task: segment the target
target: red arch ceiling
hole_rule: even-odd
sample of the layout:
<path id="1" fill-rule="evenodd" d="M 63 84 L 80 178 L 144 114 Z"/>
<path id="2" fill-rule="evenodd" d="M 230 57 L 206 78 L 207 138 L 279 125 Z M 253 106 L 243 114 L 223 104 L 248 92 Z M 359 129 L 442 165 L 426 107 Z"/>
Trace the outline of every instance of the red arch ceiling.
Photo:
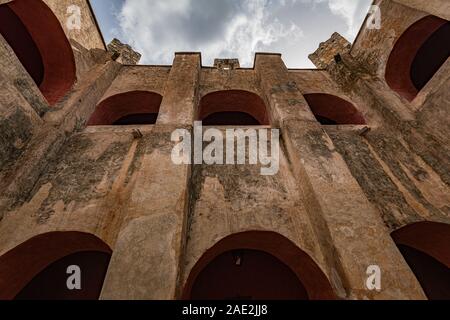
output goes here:
<path id="1" fill-rule="evenodd" d="M 198 120 L 203 120 L 216 113 L 229 112 L 244 112 L 250 115 L 258 121 L 260 125 L 270 125 L 269 117 L 265 103 L 257 94 L 248 91 L 238 90 L 226 90 L 224 91 L 219 91 L 208 94 L 201 99 L 198 116 Z"/>
<path id="2" fill-rule="evenodd" d="M 411 79 L 411 68 L 417 53 L 431 35 L 448 22 L 446 20 L 433 16 L 427 16 L 410 26 L 400 37 L 394 46 L 387 63 L 385 74 L 386 81 L 390 88 L 411 102 L 416 97 L 419 91 L 414 85 Z"/>
<path id="3" fill-rule="evenodd" d="M 402 228 L 392 233 L 392 237 L 397 244 L 401 245 L 405 245 L 428 254 L 445 265 L 450 268 L 450 225 L 448 224 L 431 222 L 418 222 Z"/>
<path id="4" fill-rule="evenodd" d="M 338 124 L 343 125 L 349 124 L 350 125 L 360 125 L 367 124 L 363 116 L 356 108 L 353 104 L 339 97 L 333 95 L 320 93 L 315 93 L 313 94 L 308 94 L 304 95 L 313 113 L 317 116 L 326 118 L 335 122 Z"/>
<path id="5" fill-rule="evenodd" d="M 98 125 L 111 125 L 118 120 L 126 116 L 136 114 L 159 113 L 160 105 L 162 100 L 162 96 L 156 93 L 144 91 L 132 91 L 115 95 L 106 99 L 99 104 L 87 124 L 91 126 Z"/>
<path id="6" fill-rule="evenodd" d="M 189 299 L 194 285 L 197 278 L 203 269 L 217 257 L 226 252 L 241 249 L 262 251 L 267 253 L 278 259 L 289 267 L 295 274 L 304 286 L 311 300 L 320 299 L 335 299 L 336 297 L 330 284 L 326 276 L 312 258 L 286 238 L 277 233 L 271 232 L 251 231 L 232 235 L 220 241 L 210 249 L 206 251 L 194 267 L 191 272 L 184 288 L 183 299 Z"/>
<path id="7" fill-rule="evenodd" d="M 59 21 L 48 6 L 42 0 L 16 0 L 6 4 L 20 19 L 27 29 L 38 49 L 42 58 L 42 62 L 44 67 L 44 75 L 43 80 L 39 87 L 44 96 L 51 105 L 57 103 L 72 87 L 76 80 L 76 72 L 75 61 L 71 46 L 61 26 Z"/>
<path id="8" fill-rule="evenodd" d="M 88 251 L 93 251 L 105 253 L 111 255 L 112 252 L 108 245 L 94 235 L 78 232 L 51 232 L 34 237 L 24 242 L 0 257 L 0 300 L 11 300 L 38 274 L 51 264 L 71 254 Z"/>

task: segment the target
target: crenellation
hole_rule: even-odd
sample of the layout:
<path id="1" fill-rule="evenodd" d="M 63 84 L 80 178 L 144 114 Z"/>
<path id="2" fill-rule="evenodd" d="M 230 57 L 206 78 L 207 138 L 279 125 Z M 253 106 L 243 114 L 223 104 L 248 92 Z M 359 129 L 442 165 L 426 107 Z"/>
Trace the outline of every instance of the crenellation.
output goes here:
<path id="1" fill-rule="evenodd" d="M 138 63 L 141 58 L 141 54 L 133 50 L 128 44 L 124 44 L 119 40 L 115 38 L 107 45 L 108 51 L 112 53 L 113 60 L 114 60 L 125 65 L 134 65 Z"/>

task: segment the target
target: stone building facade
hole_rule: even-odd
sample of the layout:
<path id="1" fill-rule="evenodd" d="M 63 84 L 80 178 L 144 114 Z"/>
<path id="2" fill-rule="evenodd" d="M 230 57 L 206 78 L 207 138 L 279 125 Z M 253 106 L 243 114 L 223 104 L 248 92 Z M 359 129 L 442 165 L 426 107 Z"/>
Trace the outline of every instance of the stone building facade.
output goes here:
<path id="1" fill-rule="evenodd" d="M 200 53 L 176 53 L 172 66 L 135 65 L 141 55 L 116 40 L 108 52 L 88 0 L 0 0 L 0 299 L 53 298 L 84 299 L 198 299 L 248 298 L 323 299 L 450 299 L 450 125 L 449 5 L 447 0 L 410 1 L 402 0 L 377 0 L 382 19 L 380 30 L 363 26 L 353 46 L 336 33 L 310 57 L 319 70 L 288 70 L 279 54 L 256 53 L 253 68 L 241 68 L 237 59 L 217 60 L 214 67 L 203 67 Z M 275 128 L 281 130 L 280 169 L 275 176 L 262 176 L 257 165 L 175 165 L 171 159 L 174 129 L 192 130 L 196 119 L 222 130 L 232 125 L 248 128 Z M 67 290 L 68 266 L 78 266 L 81 271 L 82 290 Z M 78 8 L 81 19 L 80 28 L 66 22 Z"/>

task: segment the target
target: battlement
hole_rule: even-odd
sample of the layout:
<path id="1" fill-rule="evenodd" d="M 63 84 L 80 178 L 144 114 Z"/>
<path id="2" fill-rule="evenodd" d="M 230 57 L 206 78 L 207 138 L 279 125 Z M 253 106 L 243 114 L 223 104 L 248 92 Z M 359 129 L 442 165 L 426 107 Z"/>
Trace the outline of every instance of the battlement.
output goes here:
<path id="1" fill-rule="evenodd" d="M 214 67 L 218 69 L 227 70 L 231 70 L 235 69 L 240 68 L 240 64 L 238 59 L 215 59 L 214 63 Z"/>
<path id="2" fill-rule="evenodd" d="M 107 47 L 109 52 L 111 52 L 116 61 L 123 64 L 129 65 L 133 65 L 138 64 L 140 60 L 142 55 L 136 51 L 128 44 L 124 44 L 118 39 L 114 38 L 111 42 Z"/>
<path id="3" fill-rule="evenodd" d="M 313 54 L 309 55 L 309 59 L 315 64 L 317 68 L 325 68 L 334 60 L 337 55 L 347 53 L 351 50 L 351 46 L 350 42 L 343 37 L 338 33 L 334 32 L 330 39 L 326 41 L 321 43 L 319 47 Z"/>

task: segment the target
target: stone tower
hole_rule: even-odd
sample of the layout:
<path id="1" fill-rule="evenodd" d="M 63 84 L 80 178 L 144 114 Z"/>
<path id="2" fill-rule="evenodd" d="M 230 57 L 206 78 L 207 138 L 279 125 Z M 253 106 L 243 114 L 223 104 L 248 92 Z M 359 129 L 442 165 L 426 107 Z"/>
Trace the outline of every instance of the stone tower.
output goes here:
<path id="1" fill-rule="evenodd" d="M 392 0 L 378 1 L 382 19 L 381 29 L 363 27 L 353 45 L 336 33 L 309 57 L 319 68 L 314 70 L 288 70 L 279 54 L 257 52 L 253 68 L 241 68 L 237 59 L 220 59 L 211 67 L 201 65 L 201 53 L 176 52 L 172 66 L 137 65 L 141 55 L 116 39 L 106 47 L 88 0 L 0 0 L 0 299 L 28 298 L 117 299 L 274 299 L 423 299 L 450 298 L 449 278 L 450 256 L 450 156 L 449 144 L 450 60 L 439 44 L 448 43 L 450 11 L 446 0 L 414 1 Z M 216 164 L 189 161 L 191 154 L 178 164 L 173 155 L 183 136 L 188 141 L 212 128 L 216 136 L 235 126 L 245 130 L 249 142 L 264 131 L 280 133 L 269 137 L 269 145 L 279 141 L 277 171 L 272 175 L 261 174 L 262 162 Z M 65 290 L 68 266 L 77 266 L 90 281 L 79 290 Z M 67 24 L 67 7 L 75 5 L 83 22 L 77 30 Z M 201 141 L 189 150 L 193 153 L 203 146 Z M 202 120 L 204 127 L 193 126 Z"/>

